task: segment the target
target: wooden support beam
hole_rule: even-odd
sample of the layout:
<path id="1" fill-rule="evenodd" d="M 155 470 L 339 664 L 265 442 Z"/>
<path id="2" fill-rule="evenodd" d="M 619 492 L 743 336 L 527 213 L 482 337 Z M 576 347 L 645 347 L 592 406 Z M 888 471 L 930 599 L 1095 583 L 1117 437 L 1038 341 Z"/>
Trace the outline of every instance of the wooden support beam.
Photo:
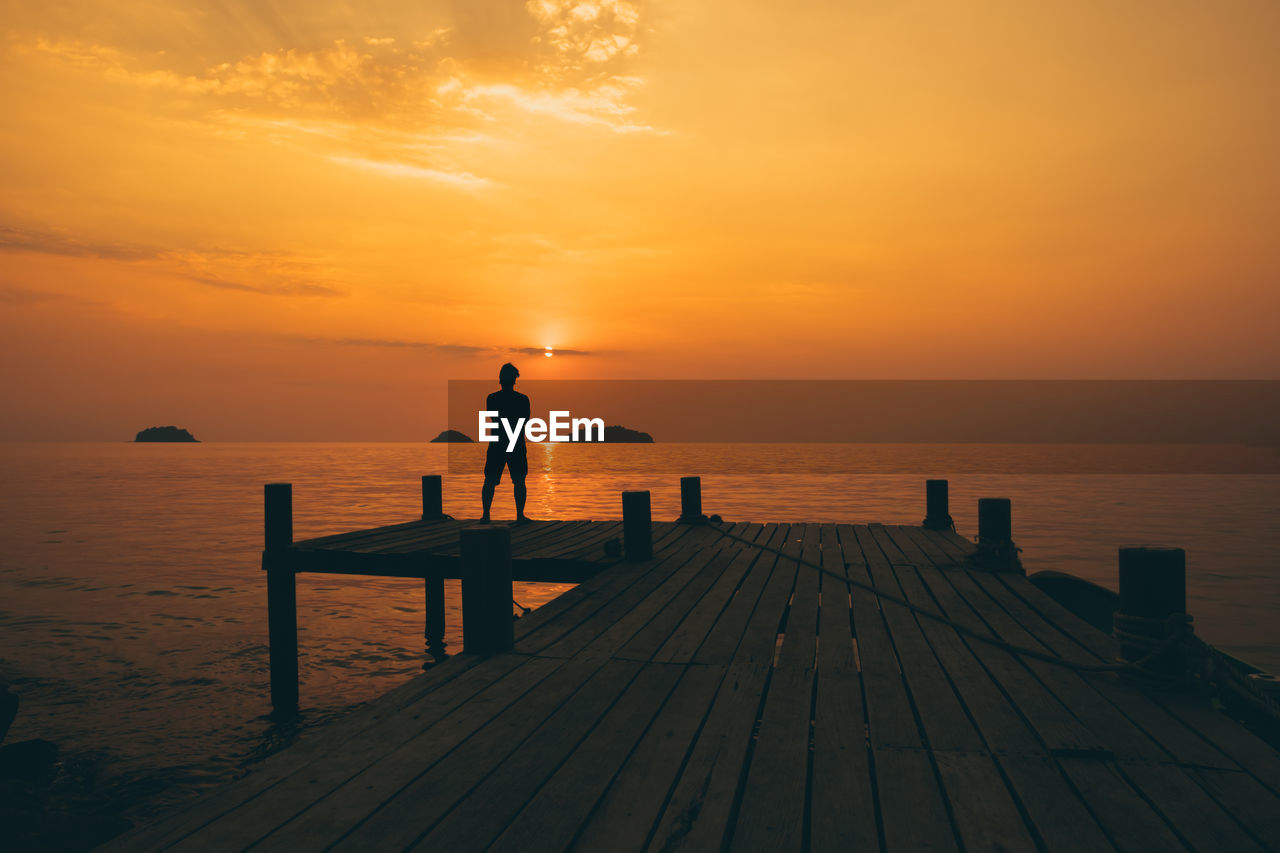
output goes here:
<path id="1" fill-rule="evenodd" d="M 980 498 L 978 502 L 978 539 L 980 545 L 1002 546 L 1012 542 L 1011 529 L 1011 500 L 1007 498 Z"/>
<path id="2" fill-rule="evenodd" d="M 651 495 L 649 491 L 626 491 L 622 492 L 624 556 L 628 561 L 641 561 L 651 559 L 652 551 Z"/>
<path id="3" fill-rule="evenodd" d="M 1120 655 L 1127 660 L 1138 660 L 1148 653 L 1151 643 L 1158 643 L 1173 627 L 1165 622 L 1170 615 L 1186 613 L 1186 590 L 1185 551 L 1180 548 L 1146 547 L 1125 547 L 1119 549 L 1119 584 L 1120 604 L 1116 616 L 1116 626 L 1121 644 Z M 1175 671 L 1181 663 L 1171 656 L 1167 659 L 1148 663 L 1149 668 L 1166 671 Z M 1125 643 L 1126 634 L 1135 639 Z M 1136 617 L 1137 622 L 1124 617 Z M 1146 638 L 1149 643 L 1137 638 Z"/>
<path id="4" fill-rule="evenodd" d="M 491 654 L 511 649 L 514 641 L 512 605 L 513 597 L 510 534 L 508 528 L 499 526 L 483 526 L 461 529 L 460 536 L 462 575 L 464 654 Z"/>
<path id="5" fill-rule="evenodd" d="M 442 486 L 442 475 L 423 475 L 421 479 L 422 493 L 422 520 L 438 520 L 446 518 L 443 509 Z"/>
<path id="6" fill-rule="evenodd" d="M 298 660 L 295 569 L 290 558 L 293 539 L 292 522 L 292 488 L 290 483 L 267 483 L 264 490 L 264 516 L 265 538 L 262 563 L 267 575 L 269 653 L 272 712 L 278 717 L 287 717 L 296 714 L 298 706 Z"/>
<path id="7" fill-rule="evenodd" d="M 947 479 L 928 479 L 926 483 L 926 516 L 922 523 L 925 528 L 939 530 L 954 530 L 954 524 L 949 513 L 949 484 Z"/>
<path id="8" fill-rule="evenodd" d="M 447 644 L 444 639 L 445 627 L 444 570 L 437 570 L 424 579 L 425 622 L 424 629 L 425 651 L 433 660 L 423 662 L 423 669 L 429 667 L 432 662 L 440 663 L 447 658 Z"/>
<path id="9" fill-rule="evenodd" d="M 679 521 L 685 523 L 700 523 L 706 519 L 702 509 L 702 498 L 700 477 L 694 476 L 681 477 L 680 483 L 681 489 L 681 516 Z"/>

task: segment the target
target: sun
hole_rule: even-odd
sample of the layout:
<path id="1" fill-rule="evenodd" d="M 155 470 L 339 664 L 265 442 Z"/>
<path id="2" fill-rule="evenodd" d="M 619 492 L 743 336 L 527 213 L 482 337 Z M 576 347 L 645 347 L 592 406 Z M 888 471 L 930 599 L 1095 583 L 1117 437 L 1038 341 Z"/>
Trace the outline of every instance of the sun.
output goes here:
<path id="1" fill-rule="evenodd" d="M 549 358 L 553 356 L 553 347 L 546 345 L 544 355 Z"/>

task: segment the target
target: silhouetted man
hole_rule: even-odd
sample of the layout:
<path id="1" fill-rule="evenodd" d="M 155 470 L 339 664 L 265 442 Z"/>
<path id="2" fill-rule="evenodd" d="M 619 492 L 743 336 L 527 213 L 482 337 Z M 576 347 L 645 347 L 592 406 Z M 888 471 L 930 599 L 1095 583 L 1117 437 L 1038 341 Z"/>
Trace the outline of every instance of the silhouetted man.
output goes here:
<path id="1" fill-rule="evenodd" d="M 504 467 L 508 469 L 512 481 L 518 524 L 529 521 L 524 512 L 527 494 L 525 483 L 528 469 L 527 452 L 523 429 L 521 429 L 515 447 L 508 452 L 508 440 L 499 430 L 499 440 L 489 444 L 486 459 L 482 492 L 483 511 L 482 522 L 489 522 L 495 488 L 500 481 Z M 514 384 L 519 375 L 518 369 L 509 362 L 500 368 L 499 379 L 501 389 L 488 395 L 485 410 L 497 412 L 500 419 L 513 426 L 528 419 L 531 413 L 530 402 L 527 396 L 514 390 Z"/>

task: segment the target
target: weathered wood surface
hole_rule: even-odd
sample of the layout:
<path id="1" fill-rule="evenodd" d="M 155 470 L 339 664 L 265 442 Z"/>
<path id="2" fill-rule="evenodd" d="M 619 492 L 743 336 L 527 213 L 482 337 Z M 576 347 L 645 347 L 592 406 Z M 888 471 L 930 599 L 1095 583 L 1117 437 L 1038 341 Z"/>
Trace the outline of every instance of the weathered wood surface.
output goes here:
<path id="1" fill-rule="evenodd" d="M 294 544 L 288 555 L 296 569 L 309 572 L 410 577 L 441 576 L 458 578 L 460 570 L 459 530 L 479 523 L 473 520 L 437 519 L 404 523 L 305 540 Z M 621 560 L 623 525 L 621 521 L 553 520 L 518 525 L 495 522 L 510 528 L 514 577 L 521 581 L 578 582 Z M 690 544 L 701 534 L 691 525 L 672 522 L 654 522 L 652 527 L 655 544 L 661 538 L 680 540 L 691 534 Z"/>
<path id="2" fill-rule="evenodd" d="M 1280 754 L 1196 696 L 1140 689 L 1111 675 L 1080 674 L 987 645 L 854 585 L 867 584 L 975 630 L 1083 662 L 1109 661 L 1116 653 L 1112 640 L 1071 615 L 1019 575 L 984 573 L 964 562 L 974 546 L 951 532 L 881 525 L 737 524 L 724 529 L 822 566 L 830 575 L 726 538 L 709 526 L 654 524 L 654 560 L 615 564 L 518 622 L 512 653 L 455 658 L 262 763 L 249 775 L 186 810 L 109 845 L 122 850 L 773 850 L 1260 850 L 1280 847 Z M 604 528 L 571 524 L 530 531 L 522 553 L 582 554 L 610 535 Z M 384 528 L 360 547 L 408 547 L 428 526 Z"/>

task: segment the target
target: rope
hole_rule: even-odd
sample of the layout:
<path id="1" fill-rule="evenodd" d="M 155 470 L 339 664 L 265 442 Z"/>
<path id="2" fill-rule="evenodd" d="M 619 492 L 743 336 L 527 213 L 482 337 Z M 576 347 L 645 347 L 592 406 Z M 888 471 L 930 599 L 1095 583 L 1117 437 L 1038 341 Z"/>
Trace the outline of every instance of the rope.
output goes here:
<path id="1" fill-rule="evenodd" d="M 529 614 L 532 610 L 532 609 L 521 604 L 513 598 L 512 603 L 522 612 L 514 617 L 517 619 Z"/>

